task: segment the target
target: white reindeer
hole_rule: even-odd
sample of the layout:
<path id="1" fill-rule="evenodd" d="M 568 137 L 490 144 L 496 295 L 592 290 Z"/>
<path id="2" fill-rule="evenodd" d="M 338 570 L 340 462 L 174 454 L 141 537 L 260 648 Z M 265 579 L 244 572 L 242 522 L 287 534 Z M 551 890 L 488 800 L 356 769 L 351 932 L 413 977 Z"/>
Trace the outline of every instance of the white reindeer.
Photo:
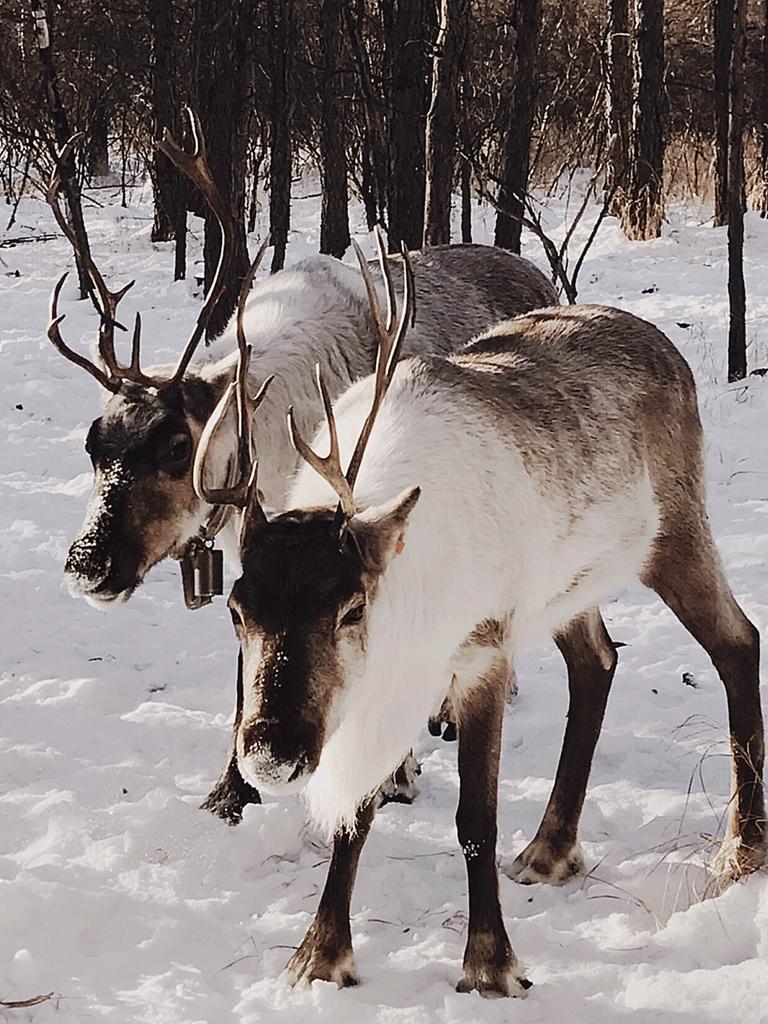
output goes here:
<path id="1" fill-rule="evenodd" d="M 321 382 L 328 423 L 313 447 L 330 453 L 321 459 L 305 442 L 292 413 L 290 432 L 307 465 L 297 475 L 287 512 L 269 518 L 259 502 L 255 469 L 247 485 L 247 452 L 241 448 L 240 480 L 229 497 L 246 510 L 240 540 L 243 571 L 228 599 L 241 647 L 242 716 L 236 742 L 239 771 L 253 785 L 275 794 L 304 787 L 312 816 L 336 837 L 328 878 L 314 922 L 289 966 L 296 979 L 356 982 L 348 912 L 357 863 L 373 814 L 372 794 L 416 739 L 426 715 L 449 691 L 458 710 L 460 796 L 456 822 L 469 880 L 469 930 L 460 989 L 520 996 L 530 987 L 510 946 L 499 906 L 495 855 L 497 784 L 504 699 L 512 661 L 522 646 L 550 633 L 568 665 L 570 708 L 554 789 L 537 835 L 516 861 L 512 874 L 520 880 L 562 882 L 584 866 L 576 830 L 616 659 L 597 604 L 636 575 L 658 593 L 710 655 L 727 689 L 735 788 L 721 860 L 722 881 L 735 879 L 764 863 L 763 732 L 758 686 L 759 635 L 732 597 L 715 550 L 705 509 L 701 429 L 692 377 L 685 361 L 661 331 L 627 313 L 598 305 L 540 310 L 499 325 L 455 356 L 412 358 L 396 364 L 412 307 L 407 275 L 402 316 L 382 318 L 371 280 L 368 293 L 381 334 L 376 374 L 352 387 L 334 407 Z M 226 394 L 205 431 L 213 435 L 232 398 Z M 236 390 L 242 416 L 248 399 L 242 386 Z"/>
<path id="2" fill-rule="evenodd" d="M 223 242 L 218 270 L 197 321 L 177 365 L 143 371 L 140 364 L 140 322 L 137 318 L 130 364 L 120 366 L 115 349 L 115 323 L 119 304 L 127 288 L 112 294 L 88 253 L 79 253 L 97 290 L 103 312 L 96 363 L 73 351 L 62 339 L 58 303 L 64 277 L 53 291 L 49 337 L 60 352 L 95 377 L 107 399 L 101 416 L 91 424 L 86 443 L 95 473 L 82 528 L 70 547 L 65 569 L 70 592 L 103 610 L 128 600 L 153 566 L 169 555 L 181 561 L 187 603 L 192 608 L 208 602 L 217 588 L 194 589 L 200 573 L 212 557 L 208 550 L 217 534 L 236 569 L 238 514 L 198 499 L 192 487 L 192 461 L 203 426 L 233 376 L 237 357 L 235 320 L 215 348 L 224 355 L 196 364 L 192 361 L 220 292 L 233 253 L 234 235 L 225 206 L 208 169 L 199 122 L 191 116 L 196 152 L 187 154 L 168 136 L 161 145 L 164 153 L 200 190 L 219 221 Z M 333 398 L 370 372 L 375 361 L 376 335 L 363 282 L 357 270 L 329 257 L 313 257 L 250 288 L 259 257 L 242 293 L 241 322 L 252 342 L 251 386 L 254 393 L 271 375 L 275 378 L 253 433 L 262 468 L 261 488 L 270 508 L 282 508 L 297 458 L 284 427 L 287 408 L 294 402 L 301 410 L 301 428 L 313 432 L 323 415 L 314 384 L 314 366 L 319 362 Z M 488 246 L 444 246 L 424 251 L 413 258 L 420 274 L 420 300 L 411 338 L 410 352 L 446 352 L 497 319 L 557 301 L 553 287 L 532 263 Z M 258 802 L 258 794 L 243 783 L 233 759 L 203 805 L 232 823 L 239 820 L 245 802 Z M 211 450 L 211 461 L 227 460 L 236 428 L 233 418 L 220 428 Z M 55 176 L 47 195 L 61 228 L 78 252 L 77 242 L 58 205 L 59 178 Z M 226 471 L 224 464 L 216 465 L 219 480 Z"/>

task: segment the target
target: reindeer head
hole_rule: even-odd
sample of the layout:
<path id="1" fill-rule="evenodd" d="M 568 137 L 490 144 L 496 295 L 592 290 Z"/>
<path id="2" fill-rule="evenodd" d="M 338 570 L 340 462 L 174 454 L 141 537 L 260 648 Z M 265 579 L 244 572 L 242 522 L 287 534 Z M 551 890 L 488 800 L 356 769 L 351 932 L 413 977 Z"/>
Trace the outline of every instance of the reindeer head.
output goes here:
<path id="1" fill-rule="evenodd" d="M 342 696 L 364 669 L 370 614 L 382 575 L 402 548 L 407 519 L 419 496 L 418 488 L 409 489 L 386 506 L 357 510 L 352 490 L 375 419 L 393 374 L 413 306 L 412 274 L 406 253 L 403 309 L 396 325 L 393 290 L 385 254 L 379 237 L 380 258 L 388 296 L 388 315 L 384 321 L 366 263 L 356 247 L 380 337 L 372 405 L 346 472 L 342 471 L 337 433 L 331 402 L 318 370 L 318 382 L 328 422 L 330 453 L 321 459 L 300 436 L 292 412 L 288 412 L 291 434 L 298 453 L 330 483 L 339 498 L 338 509 L 318 508 L 290 511 L 268 520 L 259 502 L 256 484 L 257 465 L 251 463 L 245 442 L 239 448 L 239 483 L 227 494 L 207 491 L 202 484 L 202 466 L 206 457 L 207 440 L 237 392 L 239 423 L 245 423 L 245 391 L 230 387 L 207 426 L 195 460 L 195 485 L 204 500 L 228 501 L 245 509 L 240 539 L 243 573 L 233 586 L 229 605 L 241 648 L 243 711 L 237 738 L 238 763 L 244 778 L 268 792 L 302 785 L 317 766 L 324 746 L 338 723 Z"/>
<path id="2" fill-rule="evenodd" d="M 100 317 L 97 363 L 72 350 L 61 337 L 58 301 L 66 273 L 53 290 L 48 336 L 59 352 L 92 375 L 109 395 L 102 415 L 92 423 L 85 443 L 94 468 L 94 480 L 83 526 L 70 548 L 65 568 L 71 593 L 99 606 L 128 599 L 150 568 L 167 555 L 179 557 L 212 511 L 195 493 L 192 483 L 193 456 L 201 434 L 219 396 L 210 381 L 186 372 L 221 293 L 232 260 L 233 236 L 229 214 L 208 168 L 200 123 L 189 111 L 196 149 L 190 154 L 181 149 L 167 132 L 158 147 L 202 192 L 222 231 L 219 263 L 195 327 L 176 366 L 169 376 L 153 376 L 142 371 L 140 360 L 141 318 L 136 315 L 130 364 L 120 365 L 114 352 L 117 306 L 133 282 L 115 293 L 110 292 L 89 253 L 82 250 L 59 205 L 60 174 L 54 174 L 47 195 L 60 228 L 70 240 L 97 292 Z M 244 284 L 239 313 L 239 331 L 245 297 L 266 246 L 265 242 Z M 75 136 L 58 158 L 59 168 L 65 162 L 77 140 Z"/>

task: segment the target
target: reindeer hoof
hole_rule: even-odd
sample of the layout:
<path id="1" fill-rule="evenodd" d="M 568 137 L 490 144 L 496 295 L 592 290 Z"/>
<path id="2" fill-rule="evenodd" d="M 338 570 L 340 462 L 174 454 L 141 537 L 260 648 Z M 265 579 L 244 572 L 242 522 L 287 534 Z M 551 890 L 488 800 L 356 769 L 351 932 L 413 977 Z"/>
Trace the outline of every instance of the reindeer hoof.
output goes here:
<path id="1" fill-rule="evenodd" d="M 323 950 L 315 940 L 313 931 L 311 928 L 301 945 L 291 958 L 286 968 L 287 976 L 292 987 L 310 986 L 314 980 L 333 982 L 340 988 L 353 987 L 359 985 L 359 979 L 355 966 L 353 952 L 349 949 L 340 954 Z"/>
<path id="2" fill-rule="evenodd" d="M 561 886 L 577 876 L 585 873 L 585 863 L 580 844 L 576 843 L 564 854 L 557 854 L 544 840 L 534 839 L 515 859 L 511 865 L 502 865 L 502 871 L 511 879 L 521 884 L 531 884 L 538 883 Z"/>
<path id="3" fill-rule="evenodd" d="M 457 985 L 457 991 L 461 993 L 476 991 L 486 998 L 503 997 L 525 998 L 533 983 L 521 974 L 518 965 L 501 968 L 487 965 L 470 966 L 465 964 L 464 975 Z"/>
<path id="4" fill-rule="evenodd" d="M 200 809 L 207 810 L 230 825 L 235 826 L 241 822 L 244 807 L 249 804 L 261 804 L 260 793 L 241 778 L 238 773 L 233 772 L 230 766 L 201 805 Z"/>

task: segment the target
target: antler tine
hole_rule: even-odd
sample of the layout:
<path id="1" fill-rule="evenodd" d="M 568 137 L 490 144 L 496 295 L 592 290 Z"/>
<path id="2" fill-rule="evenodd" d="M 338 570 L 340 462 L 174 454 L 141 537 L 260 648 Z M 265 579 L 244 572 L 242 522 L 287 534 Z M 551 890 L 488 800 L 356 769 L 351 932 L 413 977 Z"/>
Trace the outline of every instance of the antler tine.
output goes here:
<path id="1" fill-rule="evenodd" d="M 217 302 L 224 288 L 224 280 L 232 259 L 234 244 L 233 231 L 228 210 L 216 185 L 207 162 L 204 136 L 199 119 L 193 110 L 187 106 L 195 147 L 194 152 L 190 154 L 181 148 L 167 129 L 157 148 L 200 190 L 218 222 L 221 240 L 218 265 L 193 331 L 172 375 L 162 386 L 167 387 L 178 382 L 186 370 L 203 336 Z"/>
<path id="2" fill-rule="evenodd" d="M 328 455 L 324 457 L 317 455 L 303 439 L 296 424 L 292 405 L 288 412 L 288 423 L 292 441 L 299 455 L 329 483 L 338 496 L 343 514 L 350 518 L 355 512 L 351 486 L 344 474 L 341 464 L 337 432 L 331 400 L 318 363 L 316 370 L 318 386 L 322 399 L 329 431 L 330 447 Z"/>
<path id="3" fill-rule="evenodd" d="M 245 333 L 243 324 L 245 309 L 253 281 L 270 243 L 270 237 L 268 234 L 262 243 L 243 280 L 239 296 L 237 315 L 237 340 L 240 353 L 244 352 L 246 345 Z"/>
<path id="4" fill-rule="evenodd" d="M 347 470 L 346 477 L 350 491 L 353 489 L 362 460 L 377 414 L 393 377 L 414 305 L 413 273 L 407 248 L 403 245 L 401 249 L 404 263 L 403 284 L 403 304 L 396 327 L 386 330 L 380 329 L 379 349 L 377 358 L 372 406 L 363 426 Z M 385 264 L 383 268 L 389 291 L 391 281 L 389 265 Z"/>
<path id="5" fill-rule="evenodd" d="M 243 281 L 239 297 L 237 320 L 238 362 L 234 381 L 229 385 L 205 427 L 198 448 L 193 469 L 193 485 L 197 494 L 211 505 L 234 505 L 242 508 L 249 507 L 253 510 L 258 503 L 256 483 L 257 465 L 252 453 L 252 419 L 265 397 L 268 389 L 274 379 L 274 374 L 265 380 L 251 402 L 247 391 L 251 349 L 246 341 L 243 322 L 246 303 L 252 282 L 269 244 L 269 239 L 264 240 Z M 203 472 L 209 446 L 212 438 L 229 409 L 234 397 L 236 401 L 237 429 L 238 444 L 237 449 L 238 476 L 234 484 L 221 488 L 208 488 L 203 481 Z M 262 518 L 266 518 L 259 504 L 259 511 Z M 249 408 L 253 411 L 249 417 Z"/>
<path id="6" fill-rule="evenodd" d="M 393 321 L 396 314 L 396 303 L 394 286 L 389 268 L 383 234 L 380 225 L 376 224 L 374 227 L 374 233 L 377 245 L 377 252 L 383 280 L 385 284 L 387 295 L 387 315 L 385 325 L 385 329 L 387 332 L 391 331 Z"/>
<path id="7" fill-rule="evenodd" d="M 247 359 L 239 365 L 245 367 L 246 373 L 241 377 L 240 373 L 228 386 L 206 425 L 201 436 L 193 467 L 193 487 L 200 498 L 212 505 L 232 505 L 242 508 L 248 504 L 250 487 L 256 462 L 252 460 L 250 424 L 246 406 L 242 399 L 245 388 L 241 382 L 247 379 Z M 211 441 L 230 408 L 234 397 L 237 404 L 238 445 L 237 451 L 238 474 L 234 484 L 219 488 L 210 488 L 203 482 L 203 473 Z M 252 402 L 252 407 L 254 414 L 264 399 L 275 376 L 270 376 L 264 381 Z M 250 345 L 246 351 L 250 357 Z"/>
<path id="8" fill-rule="evenodd" d="M 66 315 L 58 315 L 58 301 L 61 290 L 68 275 L 66 271 L 58 281 L 53 290 L 51 298 L 51 319 L 47 331 L 48 337 L 60 354 L 86 371 L 94 377 L 101 386 L 115 394 L 119 389 L 119 383 L 107 376 L 102 370 L 86 357 L 79 354 L 70 348 L 63 340 L 60 333 L 59 327 Z"/>

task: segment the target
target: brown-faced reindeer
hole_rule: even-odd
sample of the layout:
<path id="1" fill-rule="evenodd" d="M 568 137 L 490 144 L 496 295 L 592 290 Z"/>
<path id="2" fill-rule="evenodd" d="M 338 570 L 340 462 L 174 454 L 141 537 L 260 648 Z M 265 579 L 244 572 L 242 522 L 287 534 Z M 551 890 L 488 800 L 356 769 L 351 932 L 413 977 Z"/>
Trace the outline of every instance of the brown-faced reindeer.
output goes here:
<path id="1" fill-rule="evenodd" d="M 566 660 L 570 697 L 568 720 L 554 786 L 539 832 L 514 863 L 513 878 L 560 883 L 584 866 L 577 833 L 587 780 L 617 659 L 597 604 L 635 575 L 657 592 L 710 655 L 727 691 L 735 787 L 721 861 L 723 881 L 735 879 L 764 863 L 763 732 L 758 686 L 759 635 L 731 595 L 713 542 L 705 508 L 701 429 L 692 374 L 673 344 L 652 325 L 614 308 L 591 306 L 543 309 L 501 324 L 456 355 L 397 360 L 412 309 L 407 277 L 401 317 L 383 316 L 361 260 L 381 340 L 376 374 L 350 389 L 333 408 L 320 376 L 327 424 L 311 449 L 291 412 L 290 430 L 305 465 L 294 482 L 288 511 L 270 518 L 259 503 L 256 468 L 248 475 L 247 447 L 241 447 L 236 501 L 246 509 L 240 536 L 242 572 L 228 599 L 241 649 L 242 718 L 237 735 L 238 767 L 251 784 L 276 793 L 304 787 L 311 813 L 334 834 L 333 856 L 315 920 L 289 965 L 295 979 L 356 983 L 348 911 L 358 861 L 373 815 L 372 792 L 414 741 L 429 709 L 449 691 L 458 710 L 460 796 L 456 824 L 469 878 L 469 930 L 460 989 L 520 996 L 529 987 L 510 945 L 500 911 L 495 855 L 498 769 L 505 690 L 513 657 L 524 643 L 550 632 Z M 206 436 L 225 413 L 230 395 L 220 402 Z"/>
<path id="2" fill-rule="evenodd" d="M 53 292 L 49 336 L 60 352 L 95 377 L 107 397 L 103 413 L 91 426 L 85 443 L 94 467 L 94 481 L 82 529 L 71 545 L 65 569 L 71 593 L 105 609 L 129 599 L 152 566 L 168 556 L 181 560 L 187 585 L 192 577 L 191 562 L 217 533 L 228 548 L 235 548 L 239 513 L 199 500 L 192 486 L 192 461 L 203 426 L 235 373 L 234 320 L 222 342 L 228 352 L 220 359 L 198 365 L 191 363 L 230 264 L 234 236 L 226 210 L 208 168 L 200 125 L 191 116 L 196 152 L 187 155 L 168 135 L 159 148 L 198 187 L 220 223 L 222 242 L 220 264 L 191 336 L 176 367 L 159 367 L 146 374 L 139 366 L 139 318 L 130 363 L 121 367 L 114 352 L 117 308 L 129 286 L 111 294 L 91 258 L 84 257 L 103 312 L 98 344 L 99 364 L 71 350 L 61 338 L 58 304 L 63 278 Z M 276 376 L 254 429 L 254 442 L 261 461 L 261 487 L 267 507 L 281 509 L 297 459 L 284 427 L 286 410 L 293 402 L 301 409 L 301 428 L 311 433 L 323 418 L 314 382 L 314 366 L 320 361 L 331 397 L 337 398 L 350 384 L 371 372 L 375 361 L 376 329 L 370 315 L 365 287 L 357 270 L 329 257 L 313 257 L 256 285 L 240 314 L 255 353 L 251 362 L 251 386 L 254 393 L 269 376 Z M 420 274 L 419 305 L 410 337 L 409 352 L 447 352 L 494 321 L 558 301 L 550 283 L 529 261 L 485 245 L 430 248 L 412 258 Z M 238 821 L 245 802 L 258 802 L 258 794 L 242 782 L 233 758 L 204 805 L 227 820 Z M 232 417 L 220 427 L 210 458 L 226 460 L 237 429 Z M 75 240 L 57 204 L 58 181 L 55 177 L 48 194 L 59 224 L 76 249 Z"/>

